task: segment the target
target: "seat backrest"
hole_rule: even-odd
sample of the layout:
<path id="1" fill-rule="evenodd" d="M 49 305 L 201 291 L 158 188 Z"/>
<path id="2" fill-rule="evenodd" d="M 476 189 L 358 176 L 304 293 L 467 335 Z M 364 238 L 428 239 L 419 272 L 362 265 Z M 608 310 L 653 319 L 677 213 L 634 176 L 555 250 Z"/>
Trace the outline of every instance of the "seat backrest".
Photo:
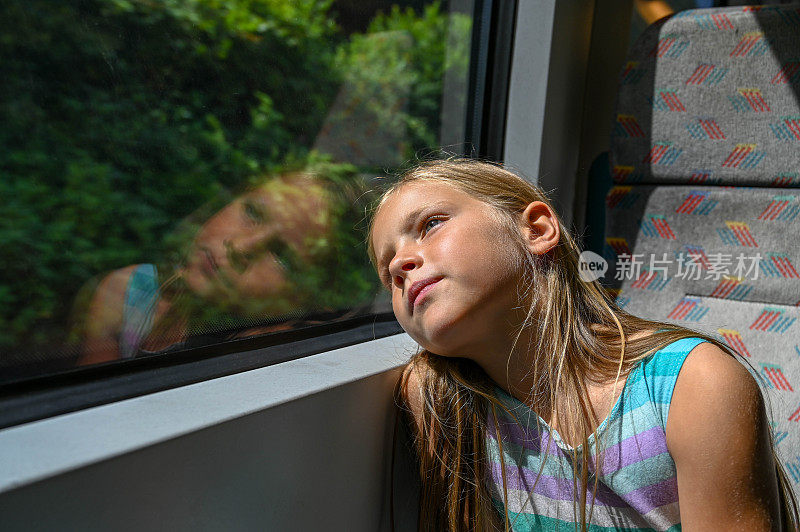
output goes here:
<path id="1" fill-rule="evenodd" d="M 746 359 L 761 377 L 771 404 L 774 433 L 779 452 L 800 496 L 800 299 L 800 9 L 796 6 L 740 7 L 684 11 L 650 27 L 637 42 L 621 75 L 611 150 L 611 170 L 615 185 L 606 196 L 606 244 L 603 252 L 610 265 L 604 281 L 616 291 L 618 304 L 633 314 L 680 324 L 717 337 Z"/>

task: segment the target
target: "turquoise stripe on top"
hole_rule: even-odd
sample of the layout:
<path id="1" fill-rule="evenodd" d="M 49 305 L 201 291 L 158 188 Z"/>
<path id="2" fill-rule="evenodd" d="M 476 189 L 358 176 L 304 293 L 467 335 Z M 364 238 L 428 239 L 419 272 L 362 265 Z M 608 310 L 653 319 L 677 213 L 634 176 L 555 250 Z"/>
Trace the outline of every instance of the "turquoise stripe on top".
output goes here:
<path id="1" fill-rule="evenodd" d="M 687 338 L 671 343 L 638 363 L 631 371 L 620 394 L 609 415 L 588 440 L 591 472 L 587 500 L 591 504 L 596 478 L 597 484 L 592 515 L 588 522 L 591 530 L 681 530 L 675 465 L 666 447 L 666 423 L 675 383 L 686 357 L 703 339 Z M 580 458 L 583 446 L 573 449 L 534 412 L 523 403 L 496 386 L 496 395 L 514 416 L 499 410 L 497 420 L 503 444 L 504 471 L 500 461 L 500 450 L 494 420 L 490 413 L 486 443 L 489 471 L 490 492 L 497 508 L 503 514 L 504 496 L 502 480 L 505 471 L 509 513 L 514 531 L 545 530 L 573 530 L 579 519 L 575 514 L 576 486 L 573 479 L 573 452 Z M 598 464 L 596 439 L 600 442 L 602 461 Z"/>
<path id="2" fill-rule="evenodd" d="M 121 329 L 119 337 L 119 349 L 121 358 L 130 358 L 135 357 L 141 344 L 151 331 L 156 308 L 160 297 L 160 292 L 157 269 L 154 264 L 138 264 L 128 279 L 125 293 Z"/>

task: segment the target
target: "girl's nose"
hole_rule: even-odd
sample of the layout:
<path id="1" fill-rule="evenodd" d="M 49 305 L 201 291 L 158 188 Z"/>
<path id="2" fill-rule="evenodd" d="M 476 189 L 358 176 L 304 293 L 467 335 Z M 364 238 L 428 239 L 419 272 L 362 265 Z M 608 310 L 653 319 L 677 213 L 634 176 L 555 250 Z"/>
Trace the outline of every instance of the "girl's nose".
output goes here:
<path id="1" fill-rule="evenodd" d="M 268 235 L 253 232 L 237 237 L 232 243 L 234 248 L 245 255 L 252 256 L 264 251 L 265 245 L 269 240 Z"/>
<path id="2" fill-rule="evenodd" d="M 228 262 L 233 269 L 238 273 L 244 273 L 247 269 L 249 265 L 249 258 L 247 253 L 243 251 L 230 240 L 224 240 L 223 243 L 226 253 Z"/>
<path id="3" fill-rule="evenodd" d="M 234 269 L 239 273 L 244 273 L 248 268 L 251 262 L 258 260 L 267 253 L 275 250 L 271 249 L 277 247 L 277 243 L 265 235 L 259 234 L 250 234 L 246 235 L 241 235 L 236 238 L 222 241 L 227 254 L 229 262 Z"/>
<path id="4" fill-rule="evenodd" d="M 402 252 L 397 254 L 394 259 L 390 262 L 389 268 L 389 272 L 397 284 L 402 284 L 402 283 L 408 272 L 410 272 L 421 267 L 423 261 L 421 256 L 414 250 L 405 250 Z"/>

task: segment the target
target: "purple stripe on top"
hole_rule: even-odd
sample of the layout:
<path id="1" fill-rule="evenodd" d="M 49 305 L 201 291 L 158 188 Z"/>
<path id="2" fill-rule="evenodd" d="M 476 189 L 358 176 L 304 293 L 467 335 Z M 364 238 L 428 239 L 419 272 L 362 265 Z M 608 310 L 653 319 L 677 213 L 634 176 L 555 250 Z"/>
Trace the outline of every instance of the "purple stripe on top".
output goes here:
<path id="1" fill-rule="evenodd" d="M 604 482 L 598 482 L 596 494 L 595 505 L 619 508 L 624 508 L 629 506 L 643 515 L 658 507 L 673 503 L 678 501 L 677 479 L 674 477 L 661 482 L 639 488 L 621 496 L 615 493 Z M 556 500 L 575 501 L 573 479 L 559 478 L 548 475 L 542 475 L 537 479 L 537 473 L 523 467 L 512 466 L 505 467 L 507 485 L 508 489 L 512 489 L 530 492 Z M 497 486 L 502 486 L 502 470 L 500 464 L 492 462 L 491 475 Z M 587 491 L 587 500 L 591 500 L 594 482 L 590 481 Z"/>
<path id="2" fill-rule="evenodd" d="M 633 509 L 643 515 L 648 513 L 654 509 L 662 506 L 678 502 L 678 494 L 677 477 L 673 477 L 663 481 L 634 490 L 621 496 Z"/>
<path id="3" fill-rule="evenodd" d="M 507 488 L 541 495 L 554 500 L 561 500 L 570 501 L 575 500 L 574 493 L 573 478 L 559 478 L 549 475 L 540 475 L 523 467 L 517 467 L 512 465 L 505 468 L 506 474 Z M 628 507 L 628 503 L 600 481 L 597 488 L 595 503 L 597 505 L 609 506 L 617 508 Z M 492 463 L 491 474 L 493 480 L 497 486 L 502 487 L 502 469 L 499 463 Z M 588 494 L 588 500 L 591 500 L 591 490 L 587 490 Z"/>
<path id="4" fill-rule="evenodd" d="M 533 420 L 532 426 L 522 426 L 511 420 L 498 416 L 498 422 L 499 430 L 502 435 L 502 441 L 513 443 L 538 454 L 545 448 L 549 456 L 562 457 L 566 458 L 566 455 L 556 443 L 550 435 L 546 428 L 541 423 L 538 418 Z M 490 409 L 487 422 L 488 435 L 497 441 L 497 436 L 495 428 L 494 417 Z"/>
<path id="5" fill-rule="evenodd" d="M 660 425 L 634 435 L 604 450 L 602 463 L 601 474 L 607 475 L 625 467 L 668 452 L 665 433 Z"/>
<path id="6" fill-rule="evenodd" d="M 699 340 L 688 339 L 674 343 L 638 363 L 626 381 L 625 395 L 638 398 L 635 402 L 618 402 L 621 409 L 596 438 L 592 437 L 587 448 L 571 449 L 559 440 L 557 433 L 523 404 L 498 392 L 498 396 L 514 411 L 521 412 L 519 427 L 509 414 L 498 411 L 498 430 L 494 426 L 494 419 L 490 415 L 487 429 L 486 446 L 491 456 L 497 457 L 499 443 L 507 443 L 511 451 L 505 454 L 505 468 L 494 462 L 489 465 L 487 481 L 492 483 L 492 493 L 502 489 L 504 473 L 508 488 L 523 496 L 530 494 L 530 507 L 522 505 L 521 510 L 538 515 L 537 510 L 547 512 L 565 506 L 572 506 L 582 493 L 573 478 L 572 465 L 582 452 L 596 454 L 598 444 L 604 447 L 599 454 L 602 459 L 597 468 L 599 481 L 594 499 L 595 505 L 606 514 L 617 517 L 632 511 L 642 516 L 648 515 L 648 522 L 660 527 L 665 523 L 680 519 L 677 513 L 678 494 L 676 468 L 667 448 L 660 408 L 668 404 L 680 367 L 689 351 Z M 586 489 L 586 496 L 591 502 L 595 478 L 592 473 Z M 638 527 L 639 519 L 620 520 L 621 526 Z M 655 407 L 639 410 L 640 406 L 649 404 Z M 537 475 L 540 470 L 548 474 Z M 549 457 L 542 451 L 547 448 Z M 593 462 L 600 459 L 592 456 Z"/>
<path id="7" fill-rule="evenodd" d="M 658 426 L 634 435 L 618 443 L 607 448 L 604 452 L 601 474 L 607 475 L 627 466 L 668 452 L 665 434 L 662 427 Z M 567 454 L 555 443 L 546 427 L 542 426 L 538 419 L 533 427 L 521 426 L 513 421 L 499 416 L 499 428 L 505 442 L 511 442 L 537 454 L 541 453 L 543 448 L 547 448 L 549 457 L 567 458 Z M 490 411 L 488 421 L 488 432 L 490 436 L 497 440 L 492 414 Z M 594 471 L 595 464 L 593 460 L 590 464 L 590 470 Z"/>

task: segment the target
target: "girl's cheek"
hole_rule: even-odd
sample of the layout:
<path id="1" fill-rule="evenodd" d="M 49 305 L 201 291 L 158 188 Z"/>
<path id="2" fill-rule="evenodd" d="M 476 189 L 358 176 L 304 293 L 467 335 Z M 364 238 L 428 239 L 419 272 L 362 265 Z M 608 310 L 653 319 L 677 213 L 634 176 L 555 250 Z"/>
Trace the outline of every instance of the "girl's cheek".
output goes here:
<path id="1" fill-rule="evenodd" d="M 392 288 L 392 302 L 393 310 L 396 316 L 399 317 L 401 308 L 402 296 L 401 297 L 402 292 L 396 288 Z"/>
<path id="2" fill-rule="evenodd" d="M 271 254 L 267 254 L 257 262 L 250 265 L 246 272 L 237 276 L 235 280 L 236 287 L 243 299 L 255 297 L 269 297 L 274 295 L 285 287 L 286 279 L 277 263 L 275 259 Z"/>
<path id="3" fill-rule="evenodd" d="M 472 239 L 476 238 L 474 234 L 468 234 L 465 230 L 462 234 L 451 233 L 449 238 L 441 238 L 437 244 L 437 250 L 441 258 L 445 260 L 445 267 L 448 263 L 467 264 L 467 266 L 475 254 L 471 248 Z"/>

